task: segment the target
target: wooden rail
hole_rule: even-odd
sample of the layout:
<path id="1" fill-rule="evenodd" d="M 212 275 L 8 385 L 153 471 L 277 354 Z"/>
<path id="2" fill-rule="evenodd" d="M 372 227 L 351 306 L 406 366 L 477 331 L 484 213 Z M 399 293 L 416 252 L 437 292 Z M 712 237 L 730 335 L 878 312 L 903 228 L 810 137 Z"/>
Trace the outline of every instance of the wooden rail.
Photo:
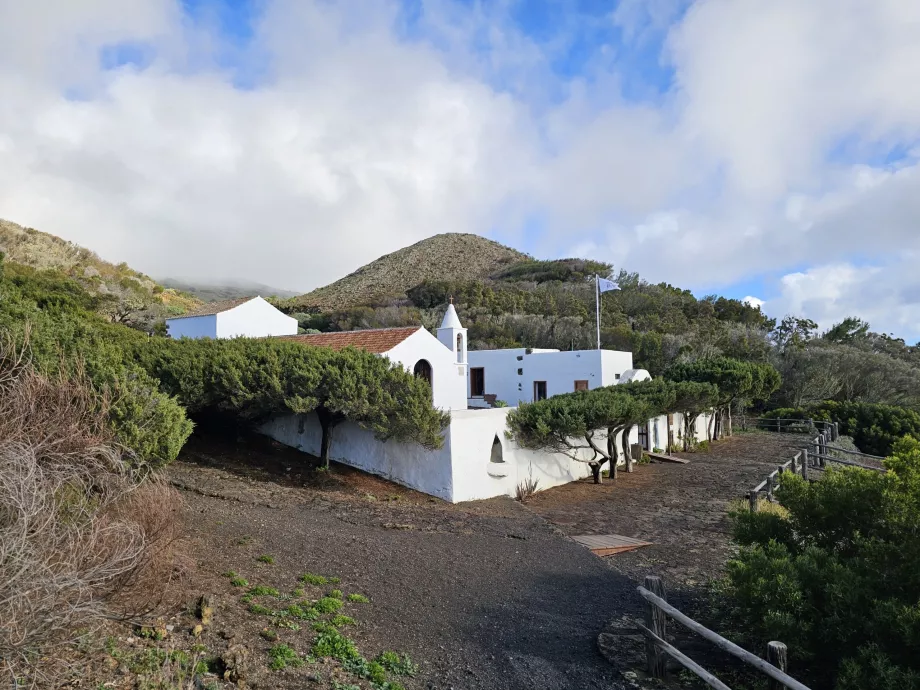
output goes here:
<path id="1" fill-rule="evenodd" d="M 809 690 L 809 688 L 785 673 L 787 658 L 787 646 L 779 642 L 769 642 L 767 656 L 776 663 L 770 663 L 710 630 L 667 603 L 662 580 L 656 576 L 646 576 L 644 585 L 637 588 L 638 593 L 647 601 L 646 625 L 637 625 L 645 636 L 648 671 L 655 678 L 666 678 L 666 657 L 671 658 L 716 690 L 731 690 L 727 685 L 667 642 L 667 622 L 669 617 L 680 623 L 716 646 L 770 677 L 772 688 L 794 690 Z"/>
<path id="2" fill-rule="evenodd" d="M 779 487 L 783 473 L 789 471 L 796 473 L 800 472 L 804 480 L 809 480 L 809 467 L 824 468 L 828 462 L 885 472 L 887 469 L 831 456 L 829 452 L 847 453 L 858 456 L 881 460 L 885 458 L 856 451 L 853 451 L 830 445 L 829 441 L 839 437 L 837 424 L 835 423 L 816 436 L 810 443 L 811 453 L 808 448 L 799 450 L 791 459 L 780 465 L 748 493 L 749 510 L 755 513 L 758 509 L 758 501 L 761 493 L 765 494 L 766 500 L 774 502 L 774 491 Z"/>

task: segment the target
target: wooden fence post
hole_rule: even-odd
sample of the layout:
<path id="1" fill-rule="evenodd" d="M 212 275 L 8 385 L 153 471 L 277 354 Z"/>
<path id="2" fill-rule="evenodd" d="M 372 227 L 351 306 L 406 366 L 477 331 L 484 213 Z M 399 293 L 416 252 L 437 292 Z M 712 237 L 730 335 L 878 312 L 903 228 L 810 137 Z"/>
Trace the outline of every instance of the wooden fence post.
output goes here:
<path id="1" fill-rule="evenodd" d="M 768 476 L 767 480 L 766 489 L 767 500 L 771 501 L 773 497 L 774 479 L 772 476 Z"/>
<path id="2" fill-rule="evenodd" d="M 781 432 L 781 421 L 778 417 L 777 420 L 777 432 Z"/>
<path id="3" fill-rule="evenodd" d="M 659 649 L 653 640 L 646 638 L 646 648 L 648 671 L 652 677 L 662 679 L 666 678 L 666 665 L 667 657 L 664 651 Z M 651 602 L 647 602 L 646 623 L 648 628 L 662 640 L 666 640 L 667 614 Z M 663 583 L 659 576 L 645 576 L 644 587 L 661 599 L 666 600 L 666 595 Z"/>
<path id="4" fill-rule="evenodd" d="M 776 641 L 772 641 L 768 643 L 767 652 L 767 661 L 780 670 L 786 672 L 788 652 L 787 647 L 784 643 Z M 769 686 L 770 690 L 783 690 L 787 687 L 778 681 L 771 678 L 769 682 Z"/>
<path id="5" fill-rule="evenodd" d="M 833 426 L 833 438 L 832 440 L 836 442 L 839 438 L 839 423 L 834 421 Z"/>
<path id="6" fill-rule="evenodd" d="M 809 458 L 807 449 L 803 449 L 802 461 L 802 465 L 801 470 L 803 479 L 807 481 L 808 479 L 808 470 Z"/>
<path id="7" fill-rule="evenodd" d="M 750 491 L 748 494 L 750 512 L 758 512 L 758 492 Z"/>

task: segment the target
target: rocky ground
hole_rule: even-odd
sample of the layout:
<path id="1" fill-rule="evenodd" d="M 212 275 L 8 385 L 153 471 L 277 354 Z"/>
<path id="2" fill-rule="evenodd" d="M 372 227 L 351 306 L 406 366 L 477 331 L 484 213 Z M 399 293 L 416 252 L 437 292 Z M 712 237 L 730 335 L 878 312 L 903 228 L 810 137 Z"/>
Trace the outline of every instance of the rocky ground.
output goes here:
<path id="1" fill-rule="evenodd" d="M 317 473 L 305 455 L 261 438 L 194 438 L 169 472 L 183 495 L 189 562 L 175 599 L 182 602 L 146 631 L 114 629 L 96 671 L 71 687 L 162 688 L 157 673 L 181 674 L 182 658 L 171 663 L 168 655 L 181 655 L 210 669 L 202 687 L 230 687 L 220 677 L 242 662 L 248 688 L 410 689 L 425 688 L 619 688 L 631 684 L 598 650 L 597 635 L 610 621 L 642 611 L 634 587 L 648 573 L 660 574 L 674 591 L 692 591 L 695 585 L 718 573 L 729 551 L 725 508 L 773 468 L 789 440 L 775 435 L 744 435 L 714 445 L 710 453 L 690 455 L 691 464 L 648 464 L 601 486 L 580 482 L 538 494 L 523 505 L 508 498 L 453 505 L 344 467 Z M 384 663 L 386 673 L 367 679 L 368 667 L 322 658 L 315 646 L 317 639 L 334 628 L 331 641 L 350 640 L 367 662 L 387 651 L 397 652 L 400 664 Z M 617 533 L 654 542 L 650 548 L 600 559 L 565 535 Z M 291 648 L 294 660 L 280 671 L 269 668 L 281 644 Z M 197 603 L 200 595 L 208 595 L 213 618 L 203 627 Z M 266 587 L 247 599 L 244 595 L 254 587 Z M 349 594 L 359 594 L 369 601 L 350 601 Z"/>

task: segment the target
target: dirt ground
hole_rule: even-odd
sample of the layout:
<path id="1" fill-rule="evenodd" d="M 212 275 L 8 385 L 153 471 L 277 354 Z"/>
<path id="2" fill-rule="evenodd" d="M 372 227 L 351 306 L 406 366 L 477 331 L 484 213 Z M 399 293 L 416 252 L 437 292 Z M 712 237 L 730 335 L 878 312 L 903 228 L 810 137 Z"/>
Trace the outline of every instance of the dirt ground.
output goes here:
<path id="1" fill-rule="evenodd" d="M 729 551 L 725 511 L 729 500 L 740 497 L 774 468 L 791 439 L 765 434 L 749 434 L 715 444 L 709 453 L 688 455 L 691 464 L 646 464 L 601 486 L 579 482 L 536 494 L 524 505 L 508 498 L 453 505 L 343 466 L 317 473 L 308 456 L 261 437 L 194 437 L 168 471 L 183 497 L 191 562 L 182 586 L 183 607 L 160 621 L 171 628 L 168 640 L 153 642 L 121 632 L 106 644 L 119 650 L 106 661 L 107 688 L 159 688 L 158 684 L 130 684 L 132 661 L 153 646 L 181 649 L 212 659 L 242 645 L 249 657 L 248 688 L 415 689 L 629 688 L 621 673 L 598 652 L 597 635 L 611 619 L 640 611 L 635 585 L 647 574 L 661 574 L 671 590 L 688 590 L 719 572 Z M 269 649 L 282 643 L 307 656 L 317 636 L 313 623 L 333 620 L 333 612 L 318 621 L 279 619 L 265 612 L 334 595 L 341 590 L 342 608 L 334 614 L 352 617 L 356 623 L 339 625 L 368 660 L 387 650 L 409 655 L 419 668 L 415 677 L 389 675 L 394 685 L 372 685 L 343 671 L 340 664 L 318 659 L 293 670 L 269 671 Z M 652 547 L 601 559 L 564 535 L 617 533 L 654 542 Z M 203 593 L 215 601 L 214 622 L 193 638 L 194 602 Z M 255 585 L 277 589 L 278 594 L 241 599 Z M 300 582 L 305 572 L 338 580 L 320 585 Z M 233 587 L 228 571 L 248 581 L 247 587 Z M 209 690 L 227 687 L 216 675 L 208 678 Z M 348 601 L 349 593 L 367 596 L 367 603 Z"/>
<path id="2" fill-rule="evenodd" d="M 670 591 L 689 590 L 720 574 L 730 551 L 727 511 L 731 501 L 744 498 L 749 490 L 794 453 L 789 447 L 801 445 L 801 436 L 754 432 L 735 435 L 713 444 L 706 453 L 678 453 L 676 457 L 688 459 L 688 464 L 657 462 L 636 466 L 634 473 L 618 472 L 618 479 L 597 487 L 588 479 L 536 494 L 528 501 L 527 506 L 570 536 L 593 534 L 617 534 L 651 542 L 652 546 L 603 558 L 613 570 L 640 584 L 646 575 L 660 575 Z"/>
<path id="3" fill-rule="evenodd" d="M 409 688 L 620 688 L 618 674 L 597 651 L 596 638 L 609 613 L 596 602 L 626 597 L 631 584 L 582 547 L 564 537 L 538 516 L 512 499 L 497 499 L 455 506 L 342 466 L 327 474 L 308 470 L 302 454 L 259 438 L 223 445 L 197 439 L 170 469 L 186 500 L 190 541 L 197 563 L 199 588 L 215 591 L 219 598 L 218 622 L 222 617 L 253 643 L 253 656 L 264 658 L 271 644 L 257 638 L 264 620 L 252 620 L 222 573 L 232 569 L 252 582 L 290 591 L 304 571 L 341 578 L 340 590 L 365 594 L 371 603 L 346 607 L 359 623 L 348 632 L 368 659 L 386 649 L 406 653 L 421 666 L 417 677 L 399 681 Z M 317 672 L 314 667 L 280 673 L 263 673 L 249 687 L 300 687 Z M 314 635 L 309 628 L 299 631 L 279 631 L 282 640 L 305 653 Z M 201 641 L 218 648 L 223 645 L 217 625 Z M 258 563 L 260 555 L 271 555 L 274 565 Z"/>

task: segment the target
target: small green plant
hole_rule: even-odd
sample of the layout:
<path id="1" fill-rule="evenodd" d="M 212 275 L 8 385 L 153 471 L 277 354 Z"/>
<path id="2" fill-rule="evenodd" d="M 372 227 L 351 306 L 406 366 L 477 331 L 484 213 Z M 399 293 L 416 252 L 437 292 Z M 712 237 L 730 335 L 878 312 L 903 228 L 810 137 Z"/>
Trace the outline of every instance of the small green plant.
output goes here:
<path id="1" fill-rule="evenodd" d="M 305 592 L 303 588 L 297 587 L 291 593 L 292 597 L 297 598 L 302 598 L 305 596 Z"/>
<path id="2" fill-rule="evenodd" d="M 153 640 L 157 641 L 161 641 L 165 639 L 167 634 L 165 629 L 158 626 L 142 626 L 138 633 L 141 638 Z"/>
<path id="3" fill-rule="evenodd" d="M 246 604 L 250 603 L 254 598 L 254 595 L 250 594 L 244 594 L 240 599 L 241 603 Z"/>
<path id="4" fill-rule="evenodd" d="M 346 683 L 342 683 L 338 681 L 333 679 L 331 686 L 332 690 L 361 690 L 360 686 Z"/>
<path id="5" fill-rule="evenodd" d="M 414 676 L 418 671 L 418 666 L 411 661 L 410 657 L 406 654 L 400 655 L 395 652 L 389 651 L 385 651 L 374 660 L 387 670 L 397 675 L 404 676 Z"/>
<path id="6" fill-rule="evenodd" d="M 328 579 L 328 583 L 333 585 L 338 584 L 341 582 L 341 578 L 337 577 L 329 577 Z"/>
<path id="7" fill-rule="evenodd" d="M 336 612 L 343 606 L 342 601 L 331 597 L 323 597 L 316 602 L 312 607 L 319 613 L 323 614 Z"/>
<path id="8" fill-rule="evenodd" d="M 286 644 L 281 643 L 272 647 L 269 651 L 269 656 L 271 660 L 270 665 L 271 670 L 276 671 L 283 670 L 288 667 L 296 668 L 303 665 L 304 661 L 297 652 Z"/>
<path id="9" fill-rule="evenodd" d="M 326 626 L 317 637 L 312 648 L 312 654 L 318 658 L 329 657 L 337 660 L 343 663 L 350 660 L 359 659 L 360 655 L 353 641 L 343 635 L 332 626 Z"/>
<path id="10" fill-rule="evenodd" d="M 372 684 L 377 684 L 386 682 L 386 672 L 382 665 L 374 661 L 369 662 L 362 656 L 352 660 L 348 660 L 343 663 L 343 669 L 352 674 L 361 678 L 370 680 Z"/>
<path id="11" fill-rule="evenodd" d="M 343 597 L 343 593 L 341 590 L 337 589 L 333 589 L 333 590 L 329 592 L 328 596 L 337 599 L 341 600 Z"/>
<path id="12" fill-rule="evenodd" d="M 293 621 L 288 620 L 284 619 L 280 619 L 276 621 L 277 627 L 282 628 L 288 629 L 294 631 L 300 630 L 301 626 Z"/>
<path id="13" fill-rule="evenodd" d="M 237 541 L 237 545 L 244 546 L 249 544 L 253 541 L 253 537 L 252 537 L 248 535 L 245 535 Z"/>
<path id="14" fill-rule="evenodd" d="M 305 573 L 300 577 L 300 581 L 308 584 L 320 586 L 325 585 L 329 583 L 329 579 L 323 576 L 310 573 Z"/>
<path id="15" fill-rule="evenodd" d="M 257 561 L 266 564 L 273 565 L 275 561 L 274 557 L 270 555 L 264 554 L 257 558 Z"/>
<path id="16" fill-rule="evenodd" d="M 270 609 L 262 605 L 256 603 L 252 603 L 249 607 L 249 612 L 258 615 L 273 615 L 274 612 Z"/>
<path id="17" fill-rule="evenodd" d="M 249 586 L 249 582 L 244 578 L 239 576 L 235 576 L 230 579 L 230 584 L 235 587 L 239 587 L 241 588 Z"/>
<path id="18" fill-rule="evenodd" d="M 270 642 L 274 642 L 278 640 L 278 634 L 274 631 L 269 628 L 264 628 L 259 632 L 260 636 Z"/>
<path id="19" fill-rule="evenodd" d="M 314 608 L 300 604 L 295 603 L 290 605 L 280 613 L 283 615 L 303 620 L 314 620 L 318 618 L 319 614 Z"/>
<path id="20" fill-rule="evenodd" d="M 369 603 L 369 598 L 362 594 L 357 593 L 353 593 L 348 595 L 347 599 L 351 602 L 358 603 Z"/>
<path id="21" fill-rule="evenodd" d="M 246 594 L 253 596 L 266 596 L 279 597 L 280 593 L 276 588 L 260 585 L 251 587 Z"/>
<path id="22" fill-rule="evenodd" d="M 653 453 L 660 454 L 664 452 L 663 449 L 656 447 L 655 446 L 652 450 Z"/>
<path id="23" fill-rule="evenodd" d="M 372 683 L 371 686 L 374 690 L 405 690 L 404 686 L 397 682 L 393 681 L 388 681 L 381 683 Z"/>
<path id="24" fill-rule="evenodd" d="M 330 621 L 331 625 L 336 627 L 340 627 L 348 625 L 355 625 L 356 621 L 351 617 L 344 615 L 339 614 L 333 617 Z"/>

